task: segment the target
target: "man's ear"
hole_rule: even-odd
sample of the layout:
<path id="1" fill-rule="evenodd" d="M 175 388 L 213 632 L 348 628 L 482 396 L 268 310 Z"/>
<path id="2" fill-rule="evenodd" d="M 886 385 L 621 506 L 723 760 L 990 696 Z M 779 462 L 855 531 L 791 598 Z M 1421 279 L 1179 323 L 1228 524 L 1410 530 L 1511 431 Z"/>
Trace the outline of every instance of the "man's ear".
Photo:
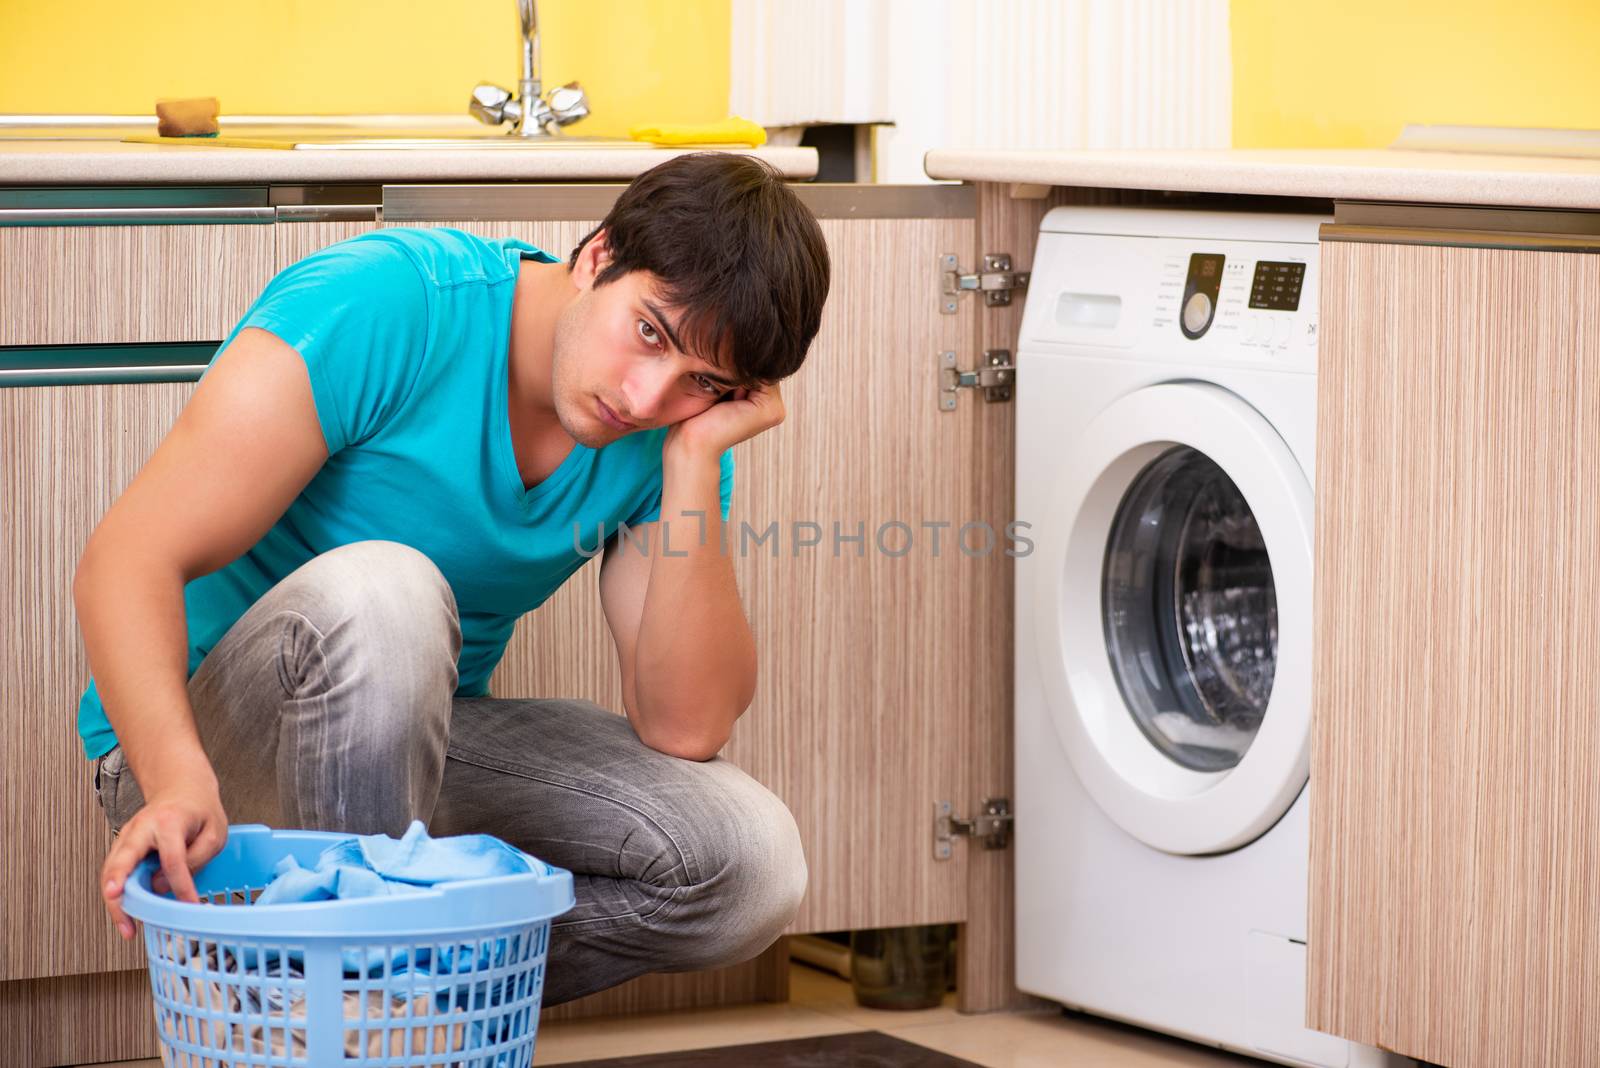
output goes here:
<path id="1" fill-rule="evenodd" d="M 582 248 L 572 269 L 572 282 L 581 289 L 593 288 L 594 281 L 611 259 L 608 242 L 608 233 L 603 229 L 599 229 Z"/>

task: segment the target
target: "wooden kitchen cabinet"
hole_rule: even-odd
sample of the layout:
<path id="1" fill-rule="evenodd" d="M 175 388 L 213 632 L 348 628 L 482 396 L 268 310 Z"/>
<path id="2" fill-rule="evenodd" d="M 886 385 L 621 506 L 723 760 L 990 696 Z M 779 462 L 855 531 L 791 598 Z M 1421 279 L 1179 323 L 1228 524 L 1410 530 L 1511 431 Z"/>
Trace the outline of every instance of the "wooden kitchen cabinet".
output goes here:
<path id="1" fill-rule="evenodd" d="M 869 190 L 867 204 L 819 213 L 833 260 L 833 284 L 821 331 L 804 371 L 783 387 L 788 416 L 782 428 L 739 447 L 730 534 L 778 532 L 737 559 L 738 580 L 762 653 L 758 694 L 725 754 L 781 796 L 795 814 L 807 850 L 811 887 L 790 933 L 968 920 L 972 874 L 1010 860 L 958 842 L 950 860 L 933 858 L 933 802 L 949 800 L 960 816 L 1006 786 L 987 775 L 1006 743 L 1000 724 L 1009 716 L 1009 566 L 1003 536 L 989 555 L 967 556 L 953 541 L 962 522 L 985 522 L 999 535 L 1011 517 L 1010 410 L 964 390 L 955 412 L 940 410 L 938 354 L 948 349 L 973 366 L 982 310 L 971 296 L 943 315 L 938 262 L 952 251 L 969 270 L 977 255 L 975 198 L 971 189 L 918 190 L 899 203 L 893 190 Z M 7 846 L 0 870 L 0 1017 L 59 1023 L 34 1041 L 40 1056 L 92 1058 L 149 1056 L 140 954 L 113 937 L 93 886 L 109 840 L 72 723 L 87 671 L 70 599 L 71 574 L 90 531 L 171 426 L 192 383 L 0 388 L 4 524 L 0 529 L 1 603 L 8 640 L 0 645 L 0 774 Z M 0 229 L 0 310 L 38 299 L 12 266 L 27 257 L 42 273 L 65 278 L 111 247 L 134 259 L 124 289 L 58 300 L 6 335 L 0 345 L 222 339 L 277 268 L 378 223 L 342 221 L 227 227 L 126 227 L 150 233 L 93 236 L 72 227 Z M 598 605 L 596 565 L 590 565 L 519 628 L 492 685 L 496 695 L 579 695 L 620 710 L 613 646 Z M 663 1008 L 782 988 L 766 958 L 747 967 L 748 977 L 657 975 L 597 996 L 591 1011 Z M 984 935 L 964 943 L 963 995 L 969 1008 L 995 1007 L 1006 999 L 1010 901 L 980 900 Z M 603 205 L 587 217 L 451 221 L 478 234 L 518 236 L 563 257 L 603 214 Z M 909 526 L 914 549 L 898 557 L 877 550 L 877 531 L 891 522 Z M 921 523 L 950 522 L 935 557 Z M 905 533 L 887 527 L 886 544 L 898 552 Z M 798 548 L 798 533 L 821 541 Z M 151 317 L 164 300 L 172 315 Z"/>
<path id="2" fill-rule="evenodd" d="M 1316 641 L 1307 1025 L 1450 1066 L 1593 1064 L 1600 1039 L 1600 731 L 1594 705 L 1600 678 L 1600 258 L 1594 237 L 1371 230 L 1333 226 L 1322 246 L 1316 541 Z"/>
<path id="3" fill-rule="evenodd" d="M 0 983 L 128 969 L 142 964 L 142 950 L 114 939 L 93 885 L 111 837 L 92 793 L 92 766 L 84 761 L 75 729 L 76 702 L 89 675 L 71 601 L 71 579 L 84 544 L 99 519 L 157 446 L 194 387 L 188 382 L 0 388 L 0 503 L 5 521 L 0 526 L 0 631 L 7 639 L 0 643 L 0 790 L 4 790 L 0 860 Z M 0 226 L 0 346 L 101 345 L 108 354 L 138 343 L 220 340 L 272 276 L 275 227 L 257 222 L 244 224 Z"/>
<path id="4" fill-rule="evenodd" d="M 281 222 L 274 226 L 274 273 L 327 246 L 377 229 L 380 224 L 375 221 Z"/>
<path id="5" fill-rule="evenodd" d="M 194 386 L 183 383 L 0 389 L 0 596 L 0 853 L 0 1031 L 6 1042 L 5 1063 L 76 1063 L 150 1054 L 148 985 L 142 974 L 143 945 L 117 939 L 98 897 L 96 876 L 112 839 L 93 792 L 93 766 L 85 761 L 75 728 L 76 704 L 89 675 L 71 599 L 71 580 L 87 536 L 165 434 Z M 31 1022 L 35 1009 L 47 1005 L 60 1016 L 53 1030 Z"/>
<path id="6" fill-rule="evenodd" d="M 21 346 L 21 367 L 49 361 L 50 346 L 71 346 L 60 358 L 80 381 L 118 379 L 121 384 L 0 387 L 0 651 L 0 880 L 0 1033 L 6 1037 L 6 1062 L 24 1065 L 99 1061 L 153 1053 L 148 985 L 141 946 L 116 939 L 95 892 L 96 874 L 111 841 L 74 728 L 76 704 L 88 674 L 71 602 L 71 577 L 90 531 L 163 437 L 194 386 L 184 382 L 128 382 L 152 374 L 149 364 L 194 358 L 187 346 L 151 351 L 148 342 L 214 342 L 224 336 L 273 273 L 274 234 L 269 209 L 152 208 L 114 209 L 139 224 L 13 225 L 18 212 L 0 211 L 0 366 Z M 196 222 L 195 214 L 243 221 Z"/>
<path id="7" fill-rule="evenodd" d="M 257 223 L 205 225 L 0 226 L 0 345 L 114 344 L 222 339 L 239 319 L 273 273 L 274 225 Z"/>

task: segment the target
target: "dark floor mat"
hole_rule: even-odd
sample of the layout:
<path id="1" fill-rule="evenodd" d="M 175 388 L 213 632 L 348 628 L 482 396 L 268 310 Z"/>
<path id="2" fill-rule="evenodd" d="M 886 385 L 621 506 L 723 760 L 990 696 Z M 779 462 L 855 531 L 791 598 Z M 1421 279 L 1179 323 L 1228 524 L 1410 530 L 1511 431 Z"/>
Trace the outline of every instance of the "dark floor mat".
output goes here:
<path id="1" fill-rule="evenodd" d="M 799 1039 L 573 1062 L 563 1068 L 982 1068 L 974 1063 L 873 1031 L 867 1031 Z"/>

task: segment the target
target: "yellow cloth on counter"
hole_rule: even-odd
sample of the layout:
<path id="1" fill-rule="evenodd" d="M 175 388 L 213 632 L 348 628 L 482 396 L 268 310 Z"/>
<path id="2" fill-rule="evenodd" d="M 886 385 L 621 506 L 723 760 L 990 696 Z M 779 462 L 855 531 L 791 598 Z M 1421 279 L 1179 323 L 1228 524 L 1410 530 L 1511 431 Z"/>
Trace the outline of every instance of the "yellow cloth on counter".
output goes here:
<path id="1" fill-rule="evenodd" d="M 712 144 L 742 144 L 757 148 L 766 143 L 766 133 L 763 127 L 743 118 L 731 116 L 718 122 L 699 124 L 648 124 L 631 127 L 629 138 L 658 145 Z"/>

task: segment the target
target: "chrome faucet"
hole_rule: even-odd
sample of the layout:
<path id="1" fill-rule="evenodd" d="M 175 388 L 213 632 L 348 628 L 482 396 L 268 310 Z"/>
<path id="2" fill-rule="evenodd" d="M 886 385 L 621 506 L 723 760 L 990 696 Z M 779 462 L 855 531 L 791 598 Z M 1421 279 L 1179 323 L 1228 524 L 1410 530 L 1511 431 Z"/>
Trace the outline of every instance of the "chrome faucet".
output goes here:
<path id="1" fill-rule="evenodd" d="M 519 83 L 519 94 L 515 99 L 509 90 L 492 83 L 480 83 L 473 91 L 468 111 L 482 122 L 493 125 L 514 121 L 514 135 L 531 138 L 557 135 L 561 127 L 585 118 L 589 112 L 585 93 L 575 80 L 550 91 L 547 98 L 542 95 L 536 0 L 518 0 L 523 40 L 522 78 Z"/>

